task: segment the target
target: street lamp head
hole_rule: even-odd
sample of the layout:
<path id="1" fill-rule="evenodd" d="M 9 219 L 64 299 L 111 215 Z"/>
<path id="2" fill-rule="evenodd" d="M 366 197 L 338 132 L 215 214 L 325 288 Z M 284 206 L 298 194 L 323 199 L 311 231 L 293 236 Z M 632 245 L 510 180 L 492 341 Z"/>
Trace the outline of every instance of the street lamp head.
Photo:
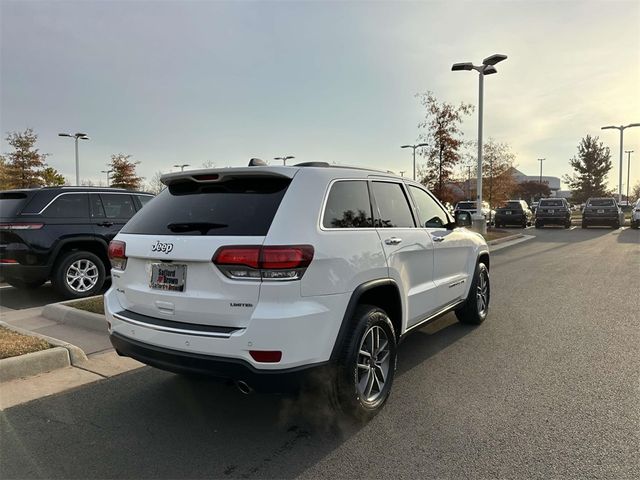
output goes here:
<path id="1" fill-rule="evenodd" d="M 469 71 L 473 69 L 473 63 L 469 62 L 464 62 L 462 63 L 457 63 L 453 64 L 451 70 L 454 71 L 458 71 L 467 70 Z"/>
<path id="2" fill-rule="evenodd" d="M 72 135 L 65 133 L 59 133 L 58 136 L 63 137 L 72 137 L 73 139 L 73 135 Z"/>
<path id="3" fill-rule="evenodd" d="M 88 136 L 86 135 L 88 134 L 82 133 L 76 132 L 74 136 L 79 138 L 84 137 Z"/>
<path id="4" fill-rule="evenodd" d="M 90 140 L 90 137 L 86 135 L 82 135 L 84 136 L 80 136 L 77 138 L 84 140 Z"/>
<path id="5" fill-rule="evenodd" d="M 603 130 L 606 129 L 618 129 L 621 127 L 613 126 L 605 126 L 600 128 Z"/>
<path id="6" fill-rule="evenodd" d="M 497 71 L 495 67 L 491 65 L 490 65 L 483 68 L 482 73 L 484 75 L 488 75 L 497 73 Z"/>
<path id="7" fill-rule="evenodd" d="M 483 60 L 483 65 L 489 66 L 490 65 L 492 66 L 508 58 L 506 55 L 500 54 L 495 54 L 490 56 Z"/>
<path id="8" fill-rule="evenodd" d="M 633 123 L 628 125 L 624 128 L 634 127 L 636 127 L 640 126 L 640 123 Z"/>
<path id="9" fill-rule="evenodd" d="M 421 144 L 417 144 L 416 147 L 423 147 L 428 146 L 428 143 L 419 143 Z"/>
<path id="10" fill-rule="evenodd" d="M 399 148 L 413 148 L 413 145 L 404 145 Z"/>

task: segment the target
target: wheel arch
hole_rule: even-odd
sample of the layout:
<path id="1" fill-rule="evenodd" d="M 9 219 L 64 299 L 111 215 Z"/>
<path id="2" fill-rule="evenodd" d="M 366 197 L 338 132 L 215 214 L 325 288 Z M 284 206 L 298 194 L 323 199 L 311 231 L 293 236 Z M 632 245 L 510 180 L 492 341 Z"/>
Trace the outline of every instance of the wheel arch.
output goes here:
<path id="1" fill-rule="evenodd" d="M 108 257 L 108 245 L 103 239 L 87 236 L 85 237 L 75 237 L 61 240 L 56 246 L 52 258 L 52 263 L 54 264 L 60 260 L 66 253 L 74 251 L 88 251 L 98 256 L 103 262 L 107 276 L 110 269 L 110 263 Z"/>
<path id="2" fill-rule="evenodd" d="M 350 329 L 353 325 L 353 320 L 354 314 L 358 306 L 363 305 L 372 305 L 381 308 L 389 315 L 395 331 L 396 339 L 400 339 L 403 320 L 403 313 L 402 304 L 399 287 L 393 279 L 387 278 L 383 279 L 371 280 L 360 285 L 353 291 L 342 320 L 338 334 L 335 341 L 331 356 L 331 360 L 337 360 L 340 353 L 341 347 Z"/>

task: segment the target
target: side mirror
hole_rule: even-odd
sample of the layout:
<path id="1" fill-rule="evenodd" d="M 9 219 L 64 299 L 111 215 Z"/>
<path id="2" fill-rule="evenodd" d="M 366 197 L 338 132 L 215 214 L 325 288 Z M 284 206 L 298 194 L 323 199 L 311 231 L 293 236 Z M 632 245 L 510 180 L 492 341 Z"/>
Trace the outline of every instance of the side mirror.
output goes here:
<path id="1" fill-rule="evenodd" d="M 470 227 L 472 224 L 471 214 L 468 212 L 462 211 L 458 211 L 455 217 L 455 226 L 458 227 Z"/>

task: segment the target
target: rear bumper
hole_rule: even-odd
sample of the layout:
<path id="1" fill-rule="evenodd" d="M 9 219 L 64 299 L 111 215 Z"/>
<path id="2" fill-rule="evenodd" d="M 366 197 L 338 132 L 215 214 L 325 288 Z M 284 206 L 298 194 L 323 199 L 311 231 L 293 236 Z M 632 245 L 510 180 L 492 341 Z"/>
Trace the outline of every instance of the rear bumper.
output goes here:
<path id="1" fill-rule="evenodd" d="M 524 214 L 504 215 L 496 214 L 494 218 L 494 222 L 506 225 L 518 224 L 519 225 L 526 219 L 526 215 Z"/>
<path id="2" fill-rule="evenodd" d="M 536 216 L 536 222 L 538 223 L 553 224 L 560 224 L 562 225 L 571 221 L 569 216 L 564 216 L 560 217 L 556 216 Z"/>
<path id="3" fill-rule="evenodd" d="M 181 315 L 154 314 L 150 316 L 137 314 L 123 306 L 120 299 L 123 295 L 112 286 L 105 295 L 105 312 L 109 333 L 153 349 L 168 350 L 179 355 L 223 359 L 233 363 L 240 362 L 258 372 L 281 371 L 321 364 L 329 361 L 343 318 L 336 312 L 345 312 L 351 294 L 340 294 L 312 297 L 300 297 L 296 301 L 284 302 L 279 298 L 265 292 L 249 319 L 241 326 L 226 325 L 218 319 L 215 312 L 201 314 L 197 323 L 184 321 Z M 282 351 L 282 359 L 278 362 L 258 362 L 253 357 L 250 351 Z M 234 378 L 225 373 L 224 378 Z"/>
<path id="4" fill-rule="evenodd" d="M 263 370 L 257 369 L 244 360 L 213 356 L 174 350 L 142 343 L 126 337 L 117 333 L 111 333 L 110 338 L 111 342 L 118 353 L 157 368 L 178 373 L 194 374 L 235 381 L 243 381 L 256 391 L 268 393 L 289 392 L 300 389 L 308 380 L 322 377 L 330 374 L 331 367 L 328 362 L 292 368 L 277 370 Z"/>
<path id="5" fill-rule="evenodd" d="M 617 216 L 602 216 L 596 217 L 597 216 L 582 217 L 582 223 L 593 225 L 612 225 L 620 222 L 620 218 L 616 215 Z"/>

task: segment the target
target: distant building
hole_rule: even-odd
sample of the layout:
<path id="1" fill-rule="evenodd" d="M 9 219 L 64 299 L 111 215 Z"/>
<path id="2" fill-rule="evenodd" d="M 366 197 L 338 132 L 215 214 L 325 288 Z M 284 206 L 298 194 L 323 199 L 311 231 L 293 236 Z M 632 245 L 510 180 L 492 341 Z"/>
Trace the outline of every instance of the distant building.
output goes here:
<path id="1" fill-rule="evenodd" d="M 542 176 L 542 183 L 546 185 L 550 188 L 552 196 L 557 196 L 557 192 L 559 192 L 561 187 L 561 182 L 560 178 L 551 176 Z M 527 175 L 515 168 L 512 168 L 512 173 L 514 177 L 518 183 L 531 182 L 540 182 L 540 176 L 538 175 L 533 176 Z"/>

